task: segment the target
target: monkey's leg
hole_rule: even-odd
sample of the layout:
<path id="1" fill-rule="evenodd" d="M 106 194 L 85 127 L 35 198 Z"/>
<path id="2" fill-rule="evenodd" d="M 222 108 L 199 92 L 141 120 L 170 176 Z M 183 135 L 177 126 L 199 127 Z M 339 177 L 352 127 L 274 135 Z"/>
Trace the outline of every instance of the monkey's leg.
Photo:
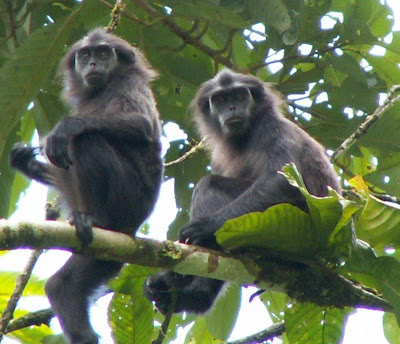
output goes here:
<path id="1" fill-rule="evenodd" d="M 213 305 L 219 294 L 225 282 L 218 280 L 194 276 L 184 276 L 171 272 L 163 272 L 149 277 L 144 286 L 144 294 L 151 300 L 155 302 L 157 308 L 164 314 L 168 311 L 171 301 L 171 293 L 173 289 L 177 296 L 176 306 L 174 312 L 188 311 L 194 313 L 204 313 Z M 242 194 L 251 184 L 247 182 L 214 175 L 203 177 L 196 187 L 193 194 L 191 208 L 191 220 L 204 217 L 212 216 L 214 212 L 227 205 Z M 214 248 L 215 245 L 210 245 Z"/>
<path id="2" fill-rule="evenodd" d="M 103 261 L 80 255 L 74 254 L 70 258 L 61 269 L 52 276 L 48 281 L 46 285 L 46 292 L 54 312 L 59 320 L 64 332 L 72 344 L 97 344 L 98 340 L 97 336 L 90 324 L 89 317 L 89 298 L 94 296 L 95 291 L 109 279 L 115 276 L 120 270 L 123 264 L 118 262 Z"/>

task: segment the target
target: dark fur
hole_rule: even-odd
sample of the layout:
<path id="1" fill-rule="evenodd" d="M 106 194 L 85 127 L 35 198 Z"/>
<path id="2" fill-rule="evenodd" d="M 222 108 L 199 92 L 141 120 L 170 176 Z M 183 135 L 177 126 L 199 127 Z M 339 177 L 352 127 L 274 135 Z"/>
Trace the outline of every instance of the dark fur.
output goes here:
<path id="1" fill-rule="evenodd" d="M 225 70 L 201 86 L 192 104 L 195 120 L 201 137 L 205 137 L 211 152 L 212 175 L 203 178 L 196 187 L 193 194 L 191 208 L 191 222 L 180 231 L 180 241 L 215 249 L 221 249 L 217 243 L 214 234 L 227 220 L 252 212 L 261 211 L 279 203 L 289 203 L 307 211 L 307 205 L 299 190 L 291 186 L 283 176 L 277 173 L 285 164 L 294 162 L 303 176 L 306 185 L 310 193 L 317 196 L 326 196 L 328 192 L 327 185 L 341 193 L 337 176 L 328 159 L 322 146 L 296 125 L 282 116 L 279 109 L 282 102 L 278 94 L 266 83 L 253 76 L 240 74 Z M 177 288 L 178 298 L 175 312 L 185 311 L 199 313 L 207 311 L 213 304 L 225 282 L 205 278 L 190 276 L 183 276 L 169 272 L 165 272 L 150 277 L 144 286 L 145 293 L 163 313 L 167 312 L 170 302 L 170 288 Z M 221 90 L 235 91 L 236 87 L 246 87 L 251 92 L 252 108 L 250 112 L 244 115 L 240 130 L 225 130 L 220 123 L 221 114 L 211 114 L 209 101 L 210 96 Z M 235 108 L 227 104 L 229 110 Z"/>
<path id="2" fill-rule="evenodd" d="M 35 159 L 36 152 L 34 148 L 19 144 L 12 150 L 10 158 L 11 165 L 29 177 L 54 187 L 61 193 L 71 211 L 72 219 L 77 229 L 77 234 L 85 246 L 92 241 L 91 225 L 133 235 L 151 212 L 159 192 L 162 172 L 162 162 L 160 156 L 160 129 L 159 116 L 149 82 L 156 76 L 141 52 L 122 39 L 97 28 L 71 47 L 60 65 L 65 80 L 64 99 L 72 108 L 71 115 L 61 120 L 49 135 L 46 142 L 46 154 L 51 163 L 42 163 Z M 72 344 L 98 344 L 98 339 L 89 322 L 88 309 L 88 300 L 97 288 L 119 272 L 122 263 L 98 260 L 74 253 L 68 261 L 46 284 L 46 293 L 66 335 Z M 101 77 L 105 83 L 100 87 L 88 87 L 75 67 L 75 53 L 84 46 L 95 47 L 100 43 L 106 43 L 115 50 L 114 67 Z"/>

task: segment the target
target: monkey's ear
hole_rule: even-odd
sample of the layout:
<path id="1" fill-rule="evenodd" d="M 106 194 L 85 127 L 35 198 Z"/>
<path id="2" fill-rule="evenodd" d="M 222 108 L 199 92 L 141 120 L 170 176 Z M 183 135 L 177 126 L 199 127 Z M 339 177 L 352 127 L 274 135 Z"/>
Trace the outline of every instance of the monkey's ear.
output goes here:
<path id="1" fill-rule="evenodd" d="M 124 48 L 126 47 L 121 47 L 117 46 L 114 48 L 118 58 L 118 60 L 124 63 L 129 64 L 134 64 L 136 61 L 136 56 L 134 51 Z"/>
<path id="2" fill-rule="evenodd" d="M 75 69 L 75 52 L 71 53 L 70 53 L 64 57 L 63 61 L 61 63 L 61 67 L 63 70 L 67 70 L 72 71 Z"/>

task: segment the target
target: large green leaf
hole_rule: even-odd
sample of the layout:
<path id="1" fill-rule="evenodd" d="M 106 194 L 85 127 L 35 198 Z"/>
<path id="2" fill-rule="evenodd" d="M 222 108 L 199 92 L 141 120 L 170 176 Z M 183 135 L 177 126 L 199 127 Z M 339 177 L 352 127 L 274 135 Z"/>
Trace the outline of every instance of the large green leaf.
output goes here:
<path id="1" fill-rule="evenodd" d="M 86 6 L 79 6 L 74 13 L 63 22 L 45 26 L 37 30 L 27 39 L 18 48 L 15 56 L 4 63 L 0 70 L 0 114 L 0 128 L 3 128 L 0 134 L 0 158 L 4 152 L 6 140 L 11 130 L 15 127 L 28 104 L 35 96 L 38 93 L 39 89 L 48 78 L 51 72 L 64 52 L 64 47 L 70 36 L 74 27 L 74 20 Z"/>
<path id="2" fill-rule="evenodd" d="M 147 268 L 133 265 L 130 265 L 125 267 L 117 279 L 112 282 L 112 286 L 116 291 L 110 304 L 108 309 L 109 317 L 109 322 L 112 328 L 112 334 L 115 341 L 119 344 L 131 343 L 138 344 L 146 344 L 150 343 L 153 336 L 153 305 L 143 296 L 143 284 L 148 275 L 154 272 L 154 269 Z"/>
<path id="3" fill-rule="evenodd" d="M 229 336 L 235 324 L 238 314 L 240 307 L 240 302 L 241 290 L 239 286 L 235 284 L 229 284 L 227 289 L 222 296 L 218 299 L 211 312 L 205 315 L 207 327 L 209 331 L 214 337 L 222 340 L 226 340 Z"/>
<path id="4" fill-rule="evenodd" d="M 399 245 L 400 241 L 399 233 L 400 229 L 400 206 L 394 203 L 383 201 L 371 195 L 367 198 L 367 202 L 362 212 L 356 217 L 355 226 L 358 237 L 368 242 L 373 246 L 378 245 L 382 246 Z"/>
<path id="5" fill-rule="evenodd" d="M 303 304 L 297 303 L 285 311 L 285 327 L 287 336 L 291 344 L 296 344 L 311 343 L 315 344 L 340 343 L 341 340 L 344 334 L 344 325 L 346 318 L 350 312 L 349 308 L 341 310 L 334 308 L 322 308 L 310 303 Z"/>
<path id="6" fill-rule="evenodd" d="M 339 270 L 340 271 L 345 274 L 349 274 L 350 278 L 359 282 L 367 286 L 369 286 L 378 290 L 394 309 L 398 324 L 400 324 L 400 262 L 396 259 L 392 257 L 377 257 L 375 253 L 371 247 L 362 241 L 358 240 L 350 258 Z"/>
<path id="7" fill-rule="evenodd" d="M 218 243 L 225 249 L 232 249 L 240 247 L 257 247 L 295 254 L 300 254 L 308 256 L 314 255 L 317 248 L 318 239 L 314 235 L 309 215 L 292 205 L 288 204 L 282 204 L 268 208 L 264 213 L 252 213 L 227 221 L 220 230 L 217 231 L 216 235 Z"/>
<path id="8" fill-rule="evenodd" d="M 316 255 L 335 257 L 349 254 L 353 244 L 353 234 L 350 226 L 347 226 L 353 214 L 358 208 L 348 201 L 342 200 L 335 191 L 331 189 L 329 197 L 317 197 L 309 194 L 299 173 L 294 165 L 290 164 L 284 167 L 284 174 L 291 184 L 300 189 L 308 203 L 309 215 L 291 204 L 283 204 L 272 206 L 262 213 L 258 212 L 248 214 L 228 221 L 216 233 L 218 243 L 225 249 L 231 249 L 241 247 L 258 247 L 285 253 L 303 256 L 312 257 Z"/>
<path id="9" fill-rule="evenodd" d="M 208 330 L 207 327 L 206 321 L 204 317 L 199 317 L 188 333 L 185 339 L 185 344 L 189 344 L 193 343 L 200 344 L 218 344 L 223 343 L 223 341 L 218 339 L 214 338 Z"/>

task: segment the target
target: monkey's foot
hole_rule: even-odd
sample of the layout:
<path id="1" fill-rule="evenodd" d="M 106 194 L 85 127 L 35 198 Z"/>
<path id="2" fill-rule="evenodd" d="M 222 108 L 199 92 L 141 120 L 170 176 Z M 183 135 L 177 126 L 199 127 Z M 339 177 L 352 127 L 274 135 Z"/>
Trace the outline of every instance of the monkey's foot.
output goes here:
<path id="1" fill-rule="evenodd" d="M 149 300 L 154 302 L 156 307 L 161 313 L 165 315 L 168 311 L 171 301 L 171 290 L 172 286 L 168 282 L 166 276 L 167 273 L 162 272 L 151 276 L 144 282 L 143 288 L 144 294 Z"/>
<path id="2" fill-rule="evenodd" d="M 76 230 L 76 234 L 81 241 L 83 246 L 85 247 L 89 245 L 93 240 L 93 236 L 92 225 L 90 218 L 87 214 L 80 212 L 74 212 L 73 215 L 73 222 L 75 226 Z"/>

